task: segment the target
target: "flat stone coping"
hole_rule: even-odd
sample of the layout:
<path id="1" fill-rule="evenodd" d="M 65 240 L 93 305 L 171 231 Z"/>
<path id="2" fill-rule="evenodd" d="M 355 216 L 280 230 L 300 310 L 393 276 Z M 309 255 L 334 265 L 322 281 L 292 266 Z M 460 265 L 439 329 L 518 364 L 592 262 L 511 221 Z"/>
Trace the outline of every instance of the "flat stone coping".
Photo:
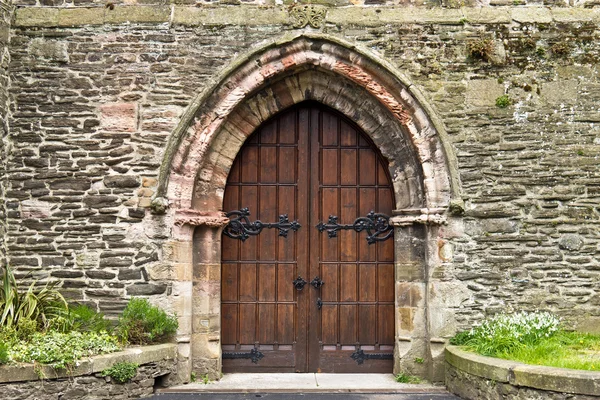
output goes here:
<path id="1" fill-rule="evenodd" d="M 17 7 L 13 27 L 72 27 L 88 25 L 146 23 L 190 26 L 213 25 L 257 25 L 290 24 L 290 17 L 286 6 L 268 7 L 251 5 L 243 6 L 209 6 L 199 7 L 183 5 L 115 5 L 114 9 L 106 8 L 103 3 L 95 7 Z M 522 23 L 543 23 L 560 22 L 564 23 L 585 22 L 600 23 L 600 9 L 576 7 L 559 7 L 553 9 L 539 6 L 517 7 L 467 7 L 459 9 L 412 7 L 368 6 L 370 7 L 328 7 L 325 22 L 337 24 L 359 23 L 365 26 L 374 26 L 393 23 L 411 23 L 462 24 L 467 21 L 472 24 L 508 24 L 513 22 Z"/>
<path id="2" fill-rule="evenodd" d="M 600 372 L 569 369 L 525 364 L 519 362 L 483 356 L 464 350 L 456 346 L 447 346 L 445 352 L 445 358 L 448 363 L 461 371 L 497 382 L 508 383 L 515 386 L 528 387 L 536 389 L 565 393 L 600 396 Z"/>
<path id="3" fill-rule="evenodd" d="M 176 386 L 159 390 L 162 392 L 195 393 L 193 392 L 214 393 L 256 392 L 266 393 L 273 392 L 281 393 L 294 392 L 358 393 L 435 393 L 448 394 L 445 388 L 428 384 L 404 384 L 396 382 L 392 374 L 340 374 L 318 373 L 232 373 L 223 375 L 221 380 L 204 384 L 199 382 Z"/>
<path id="4" fill-rule="evenodd" d="M 49 366 L 42 366 L 41 371 L 43 379 L 50 379 L 65 378 L 85 375 L 89 375 L 103 371 L 118 362 L 133 362 L 140 365 L 163 360 L 175 359 L 177 352 L 177 345 L 171 343 L 139 347 L 131 347 L 122 351 L 101 355 L 94 356 L 89 358 L 80 360 L 77 365 L 72 370 L 62 369 L 56 369 Z M 18 364 L 16 365 L 6 365 L 0 366 L 0 383 L 4 383 L 26 381 L 35 381 L 41 379 L 33 364 Z"/>

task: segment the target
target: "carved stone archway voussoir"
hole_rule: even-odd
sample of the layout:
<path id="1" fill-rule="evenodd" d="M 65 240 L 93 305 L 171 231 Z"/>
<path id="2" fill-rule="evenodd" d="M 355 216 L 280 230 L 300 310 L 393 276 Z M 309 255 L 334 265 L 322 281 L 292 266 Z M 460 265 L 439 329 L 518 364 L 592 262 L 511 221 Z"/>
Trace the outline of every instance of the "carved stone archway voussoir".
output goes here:
<path id="1" fill-rule="evenodd" d="M 358 125 L 371 139 L 388 161 L 395 193 L 397 213 L 390 221 L 396 227 L 395 240 L 396 322 L 395 371 L 405 367 L 416 374 L 428 377 L 434 376 L 427 308 L 429 272 L 441 260 L 437 257 L 438 229 L 429 226 L 443 223 L 451 200 L 458 197 L 458 180 L 453 166 L 455 162 L 441 124 L 416 88 L 390 65 L 372 55 L 338 39 L 314 35 L 300 35 L 269 44 L 241 58 L 222 74 L 217 84 L 207 89 L 194 100 L 171 137 L 161 172 L 157 197 L 168 199 L 174 222 L 174 238 L 181 242 L 187 242 L 192 252 L 192 274 L 186 277 L 192 284 L 189 330 L 180 334 L 182 343 L 191 338 L 191 367 L 198 372 L 218 379 L 221 369 L 220 328 L 220 241 L 222 229 L 229 221 L 222 212 L 223 194 L 231 166 L 245 141 L 263 122 L 294 105 L 306 101 L 319 102 L 340 112 Z M 415 365 L 414 359 L 426 360 Z"/>

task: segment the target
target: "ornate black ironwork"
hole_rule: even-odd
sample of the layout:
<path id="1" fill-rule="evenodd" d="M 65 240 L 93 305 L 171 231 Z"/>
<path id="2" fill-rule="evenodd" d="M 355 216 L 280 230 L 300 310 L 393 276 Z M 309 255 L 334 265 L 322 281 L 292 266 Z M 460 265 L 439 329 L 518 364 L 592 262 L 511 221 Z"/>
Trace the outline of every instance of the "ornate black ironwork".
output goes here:
<path id="1" fill-rule="evenodd" d="M 319 276 L 317 276 L 309 283 L 316 289 L 320 289 L 324 284 L 324 283 Z"/>
<path id="2" fill-rule="evenodd" d="M 303 289 L 303 287 L 308 283 L 301 277 L 299 276 L 293 281 L 292 282 L 295 288 L 299 291 Z"/>
<path id="3" fill-rule="evenodd" d="M 321 299 L 319 298 L 318 298 L 316 303 L 317 305 L 318 310 L 321 310 L 323 303 Z"/>
<path id="4" fill-rule="evenodd" d="M 330 215 L 327 223 L 320 222 L 316 227 L 318 228 L 320 232 L 327 231 L 329 238 L 337 237 L 337 232 L 340 230 L 354 230 L 357 232 L 367 231 L 367 243 L 372 244 L 378 241 L 384 241 L 393 236 L 393 227 L 389 223 L 390 217 L 384 214 L 373 212 L 375 211 L 370 211 L 366 217 L 360 217 L 355 220 L 353 224 L 338 224 L 338 216 Z"/>
<path id="5" fill-rule="evenodd" d="M 222 352 L 222 359 L 250 359 L 253 363 L 257 364 L 259 360 L 261 360 L 265 355 L 255 348 L 250 351 L 251 352 L 246 353 L 230 352 Z"/>
<path id="6" fill-rule="evenodd" d="M 226 213 L 226 216 L 230 218 L 230 221 L 224 229 L 224 234 L 230 238 L 237 239 L 244 241 L 250 237 L 250 235 L 256 236 L 265 228 L 275 228 L 279 229 L 279 236 L 287 237 L 289 230 L 297 231 L 302 226 L 296 221 L 289 221 L 287 213 L 279 216 L 279 222 L 275 223 L 264 223 L 259 220 L 252 222 L 249 219 L 250 213 L 248 208 L 243 208 L 240 210 L 236 210 Z"/>
<path id="7" fill-rule="evenodd" d="M 351 358 L 357 362 L 358 365 L 363 364 L 364 361 L 370 359 L 389 360 L 393 359 L 393 353 L 365 353 L 361 348 L 351 354 Z"/>

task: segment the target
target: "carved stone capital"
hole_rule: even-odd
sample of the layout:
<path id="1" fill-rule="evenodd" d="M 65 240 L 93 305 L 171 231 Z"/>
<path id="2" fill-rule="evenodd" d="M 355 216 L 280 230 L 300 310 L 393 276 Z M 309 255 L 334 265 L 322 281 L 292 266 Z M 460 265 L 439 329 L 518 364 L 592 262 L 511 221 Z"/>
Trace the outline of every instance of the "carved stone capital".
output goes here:
<path id="1" fill-rule="evenodd" d="M 203 225 L 211 227 L 222 227 L 228 224 L 230 220 L 227 218 L 223 212 L 206 212 L 190 209 L 183 210 L 178 210 L 175 215 L 175 226 L 181 226 L 185 225 L 198 226 Z"/>
<path id="2" fill-rule="evenodd" d="M 308 25 L 314 28 L 320 28 L 325 20 L 327 9 L 326 7 L 318 5 L 309 4 L 307 5 L 297 5 L 290 9 L 289 13 L 292 23 L 295 28 L 302 28 Z"/>
<path id="3" fill-rule="evenodd" d="M 447 210 L 444 208 L 432 208 L 430 209 L 425 208 L 421 209 L 410 209 L 394 210 L 394 216 L 390 218 L 390 225 L 396 227 L 409 226 L 416 223 L 430 225 L 442 225 L 447 223 L 447 218 L 445 214 Z"/>

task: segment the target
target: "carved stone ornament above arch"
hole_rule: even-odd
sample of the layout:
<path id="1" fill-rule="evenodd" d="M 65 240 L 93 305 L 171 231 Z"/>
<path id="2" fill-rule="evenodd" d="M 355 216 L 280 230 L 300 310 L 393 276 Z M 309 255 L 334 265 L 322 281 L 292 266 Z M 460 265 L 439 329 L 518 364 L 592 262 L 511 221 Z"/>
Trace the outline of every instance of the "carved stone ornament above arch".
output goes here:
<path id="1" fill-rule="evenodd" d="M 161 171 L 156 200 L 166 199 L 180 215 L 201 212 L 210 218 L 221 210 L 223 193 L 231 165 L 244 142 L 264 121 L 293 105 L 305 101 L 316 101 L 342 112 L 365 131 L 389 162 L 390 172 L 395 187 L 396 209 L 447 209 L 451 200 L 458 197 L 458 179 L 454 167 L 456 163 L 443 127 L 418 90 L 403 76 L 384 60 L 339 39 L 316 34 L 305 33 L 280 40 L 261 47 L 242 57 L 220 76 L 218 80 L 196 97 L 184 115 L 169 141 Z"/>

